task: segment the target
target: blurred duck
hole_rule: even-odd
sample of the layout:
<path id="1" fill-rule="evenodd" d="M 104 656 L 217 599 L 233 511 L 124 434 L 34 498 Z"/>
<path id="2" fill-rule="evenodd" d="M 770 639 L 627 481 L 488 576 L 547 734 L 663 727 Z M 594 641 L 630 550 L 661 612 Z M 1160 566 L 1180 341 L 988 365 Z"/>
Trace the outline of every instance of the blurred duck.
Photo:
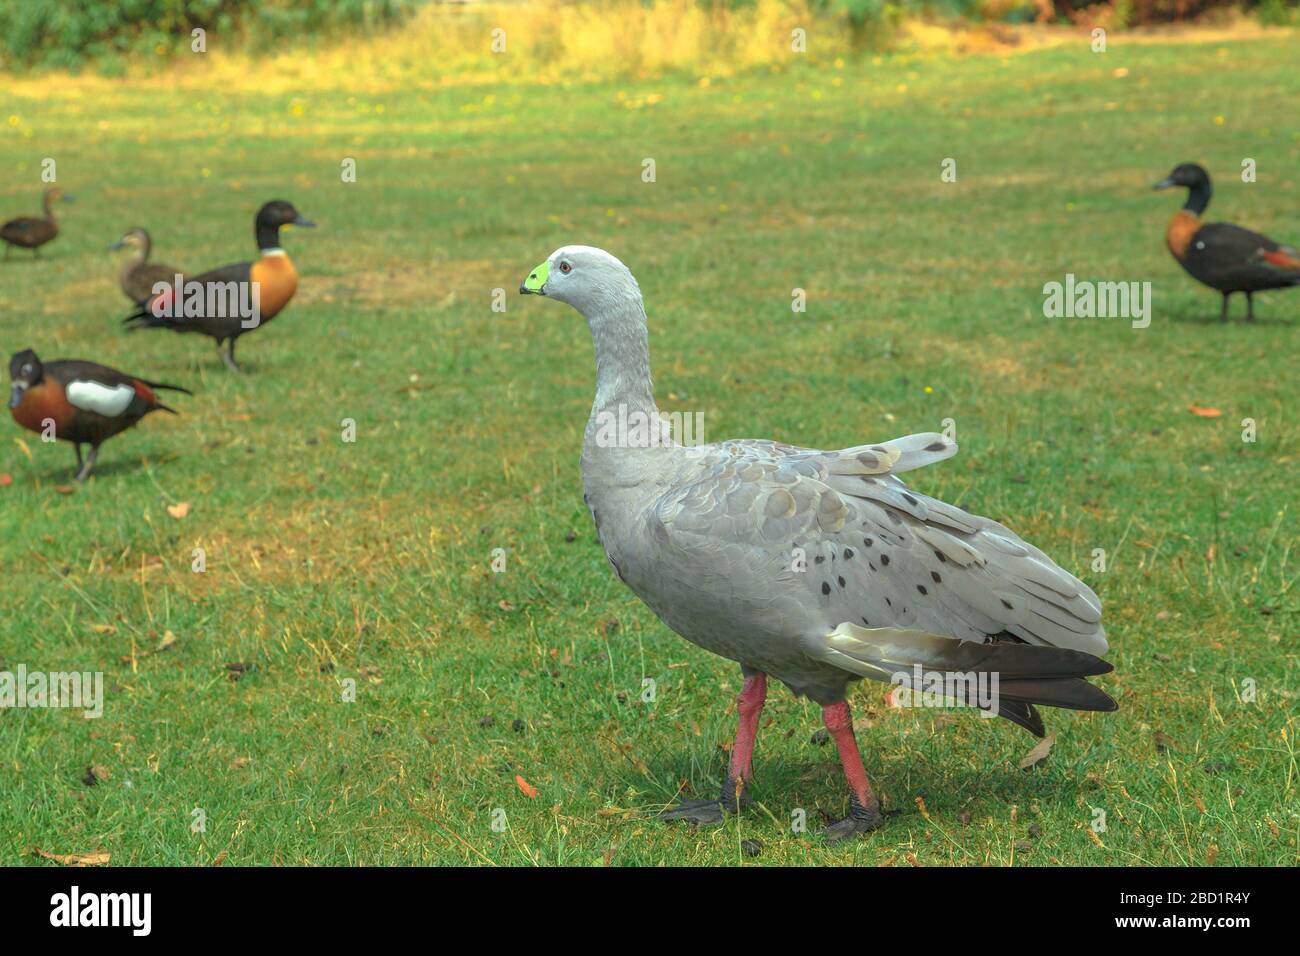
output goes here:
<path id="1" fill-rule="evenodd" d="M 1188 189 L 1188 197 L 1183 207 L 1174 214 L 1166 228 L 1166 243 L 1174 257 L 1192 277 L 1222 294 L 1221 321 L 1227 322 L 1230 295 L 1236 292 L 1244 292 L 1247 300 L 1247 321 L 1253 321 L 1253 294 L 1257 291 L 1300 285 L 1300 255 L 1294 247 L 1284 245 L 1258 233 L 1227 223 L 1202 224 L 1201 217 L 1208 205 L 1212 194 L 1210 177 L 1204 168 L 1196 164 L 1181 164 L 1153 187 L 1158 190 L 1179 187 Z"/>
<path id="2" fill-rule="evenodd" d="M 314 227 L 314 223 L 304 218 L 289 201 L 275 200 L 262 206 L 255 217 L 255 234 L 260 254 L 259 259 L 221 267 L 187 280 L 181 292 L 182 301 L 178 302 L 175 288 L 149 298 L 140 309 L 123 320 L 130 330 L 163 328 L 182 333 L 199 333 L 214 339 L 222 359 L 233 373 L 241 371 L 235 360 L 235 345 L 238 337 L 263 326 L 282 311 L 294 295 L 297 285 L 297 271 L 280 243 L 280 230 L 286 226 Z M 224 342 L 229 342 L 228 351 L 220 349 Z"/>
<path id="3" fill-rule="evenodd" d="M 20 217 L 9 220 L 0 226 L 0 237 L 6 244 L 4 259 L 8 259 L 14 247 L 33 250 L 34 257 L 40 257 L 39 248 L 54 239 L 59 231 L 52 205 L 59 201 L 71 202 L 75 198 L 56 187 L 45 190 L 43 197 L 43 218 L 31 217 Z"/>
<path id="4" fill-rule="evenodd" d="M 32 431 L 43 434 L 50 430 L 54 437 L 74 443 L 78 462 L 77 481 L 84 481 L 94 467 L 99 446 L 109 438 L 131 427 L 152 411 L 176 412 L 158 400 L 155 390 L 170 390 L 192 395 L 186 388 L 142 379 L 89 361 L 64 359 L 43 364 L 34 351 L 29 349 L 13 355 L 10 365 L 11 391 L 9 407 L 15 422 Z M 89 456 L 83 461 L 82 444 L 90 444 Z"/>
<path id="5" fill-rule="evenodd" d="M 122 257 L 119 273 L 119 284 L 125 295 L 137 306 L 143 306 L 151 297 L 155 288 L 159 283 L 172 286 L 181 270 L 163 263 L 149 262 L 151 250 L 151 237 L 145 229 L 134 226 L 109 248 L 113 251 L 124 249 L 130 250 L 129 254 Z"/>

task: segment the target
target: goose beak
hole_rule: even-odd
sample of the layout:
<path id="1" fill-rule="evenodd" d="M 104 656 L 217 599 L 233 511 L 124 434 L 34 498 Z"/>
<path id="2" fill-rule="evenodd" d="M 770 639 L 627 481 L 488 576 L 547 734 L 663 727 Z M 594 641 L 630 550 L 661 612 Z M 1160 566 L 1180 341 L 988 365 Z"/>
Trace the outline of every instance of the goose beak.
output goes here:
<path id="1" fill-rule="evenodd" d="M 1171 178 L 1167 177 L 1155 183 L 1152 188 L 1155 190 L 1161 190 L 1173 187 L 1177 185 Z"/>
<path id="2" fill-rule="evenodd" d="M 16 409 L 21 403 L 27 386 L 19 381 L 12 384 L 10 397 L 8 405 L 9 409 Z"/>
<path id="3" fill-rule="evenodd" d="M 520 294 L 530 294 L 545 295 L 544 288 L 549 276 L 549 262 L 547 261 L 535 268 L 521 284 L 519 290 Z"/>

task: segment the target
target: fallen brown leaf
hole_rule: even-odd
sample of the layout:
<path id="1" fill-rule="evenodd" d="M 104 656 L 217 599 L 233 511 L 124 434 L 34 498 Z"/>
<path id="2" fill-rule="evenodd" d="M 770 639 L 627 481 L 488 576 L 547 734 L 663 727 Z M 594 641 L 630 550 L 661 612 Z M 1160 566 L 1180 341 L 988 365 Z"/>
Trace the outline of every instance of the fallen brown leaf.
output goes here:
<path id="1" fill-rule="evenodd" d="M 31 851 L 39 857 L 68 866 L 78 867 L 104 865 L 110 861 L 110 854 L 103 851 L 81 854 L 76 853 L 70 854 L 55 854 L 34 846 Z"/>
<path id="2" fill-rule="evenodd" d="M 179 502 L 174 505 L 169 505 L 166 509 L 169 515 L 178 520 L 184 519 L 190 511 L 191 506 L 189 502 Z"/>
<path id="3" fill-rule="evenodd" d="M 1221 417 L 1223 413 L 1220 409 L 1212 407 L 1204 407 L 1193 404 L 1188 406 L 1188 410 L 1199 417 L 1212 418 Z"/>
<path id="4" fill-rule="evenodd" d="M 1049 734 L 1032 749 L 1019 764 L 1019 769 L 1028 770 L 1047 757 L 1054 745 L 1056 737 L 1056 732 Z"/>
<path id="5" fill-rule="evenodd" d="M 531 799 L 538 797 L 538 791 L 520 775 L 516 775 L 515 780 L 519 788 L 523 794 Z"/>

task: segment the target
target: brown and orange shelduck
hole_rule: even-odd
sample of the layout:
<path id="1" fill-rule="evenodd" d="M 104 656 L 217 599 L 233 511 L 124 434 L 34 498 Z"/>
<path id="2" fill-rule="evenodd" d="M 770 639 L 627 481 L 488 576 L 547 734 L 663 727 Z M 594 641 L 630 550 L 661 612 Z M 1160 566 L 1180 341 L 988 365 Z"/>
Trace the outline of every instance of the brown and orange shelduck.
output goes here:
<path id="1" fill-rule="evenodd" d="M 40 257 L 40 247 L 54 239 L 59 231 L 57 222 L 53 209 L 53 203 L 60 201 L 71 202 L 75 198 L 58 188 L 51 188 L 46 190 L 43 196 L 43 218 L 31 217 L 19 217 L 8 221 L 0 226 L 0 237 L 6 244 L 4 259 L 8 259 L 14 247 L 33 250 L 34 257 Z"/>
<path id="2" fill-rule="evenodd" d="M 1242 291 L 1247 298 L 1247 321 L 1253 321 L 1253 292 L 1300 285 L 1300 255 L 1295 248 L 1278 243 L 1262 235 L 1232 224 L 1222 223 L 1202 224 L 1201 217 L 1209 203 L 1212 194 L 1210 177 L 1204 168 L 1196 164 L 1181 164 L 1153 187 L 1158 190 L 1180 186 L 1188 190 L 1187 202 L 1171 219 L 1166 230 L 1166 244 L 1175 258 L 1192 277 L 1223 294 L 1221 320 L 1227 322 L 1230 295 Z"/>
<path id="3" fill-rule="evenodd" d="M 261 255 L 258 260 L 225 266 L 186 280 L 181 287 L 153 296 L 124 321 L 129 330 L 163 328 L 182 333 L 199 333 L 213 338 L 224 362 L 232 372 L 240 372 L 234 356 L 237 337 L 263 326 L 283 310 L 296 292 L 298 273 L 280 243 L 280 230 L 286 226 L 314 227 L 315 223 L 305 219 L 288 201 L 276 200 L 265 204 L 258 212 L 255 221 L 255 233 Z M 220 348 L 229 341 L 228 352 Z"/>
<path id="4" fill-rule="evenodd" d="M 99 447 L 104 441 L 129 428 L 151 412 L 164 411 L 175 414 L 175 410 L 161 403 L 154 390 L 168 390 L 191 394 L 186 388 L 145 380 L 89 361 L 64 359 L 43 364 L 34 351 L 29 349 L 13 355 L 10 365 L 11 391 L 9 407 L 14 420 L 28 430 L 74 443 L 78 462 L 77 481 L 84 481 L 94 467 Z M 82 444 L 91 445 L 88 457 L 83 461 Z"/>
<path id="5" fill-rule="evenodd" d="M 152 296 L 158 284 L 173 285 L 180 270 L 166 264 L 149 261 L 152 245 L 150 234 L 142 227 L 132 227 L 119 240 L 109 247 L 110 251 L 129 249 L 130 253 L 123 257 L 119 272 L 119 284 L 124 294 L 137 306 L 143 306 Z"/>

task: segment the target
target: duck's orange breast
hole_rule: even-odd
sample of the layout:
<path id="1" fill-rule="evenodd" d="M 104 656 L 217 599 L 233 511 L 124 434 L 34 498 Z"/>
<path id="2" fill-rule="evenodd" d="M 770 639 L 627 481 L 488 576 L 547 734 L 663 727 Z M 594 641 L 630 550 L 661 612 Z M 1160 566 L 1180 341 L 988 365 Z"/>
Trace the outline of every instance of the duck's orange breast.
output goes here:
<path id="1" fill-rule="evenodd" d="M 287 305 L 296 291 L 298 275 L 294 266 L 288 256 L 282 253 L 265 255 L 251 266 L 250 277 L 258 285 L 260 312 L 263 321 L 272 318 Z"/>
<path id="2" fill-rule="evenodd" d="M 71 426 L 75 411 L 66 398 L 62 386 L 56 383 L 43 382 L 26 390 L 22 400 L 16 408 L 11 409 L 11 413 L 16 422 L 25 428 L 38 433 L 44 430 L 46 420 L 54 420 L 56 436 Z"/>
<path id="3" fill-rule="evenodd" d="M 1187 249 L 1194 235 L 1201 227 L 1201 223 L 1198 217 L 1185 209 L 1180 209 L 1173 216 L 1167 225 L 1166 236 L 1167 245 L 1171 252 L 1177 259 L 1181 260 L 1185 257 Z"/>

